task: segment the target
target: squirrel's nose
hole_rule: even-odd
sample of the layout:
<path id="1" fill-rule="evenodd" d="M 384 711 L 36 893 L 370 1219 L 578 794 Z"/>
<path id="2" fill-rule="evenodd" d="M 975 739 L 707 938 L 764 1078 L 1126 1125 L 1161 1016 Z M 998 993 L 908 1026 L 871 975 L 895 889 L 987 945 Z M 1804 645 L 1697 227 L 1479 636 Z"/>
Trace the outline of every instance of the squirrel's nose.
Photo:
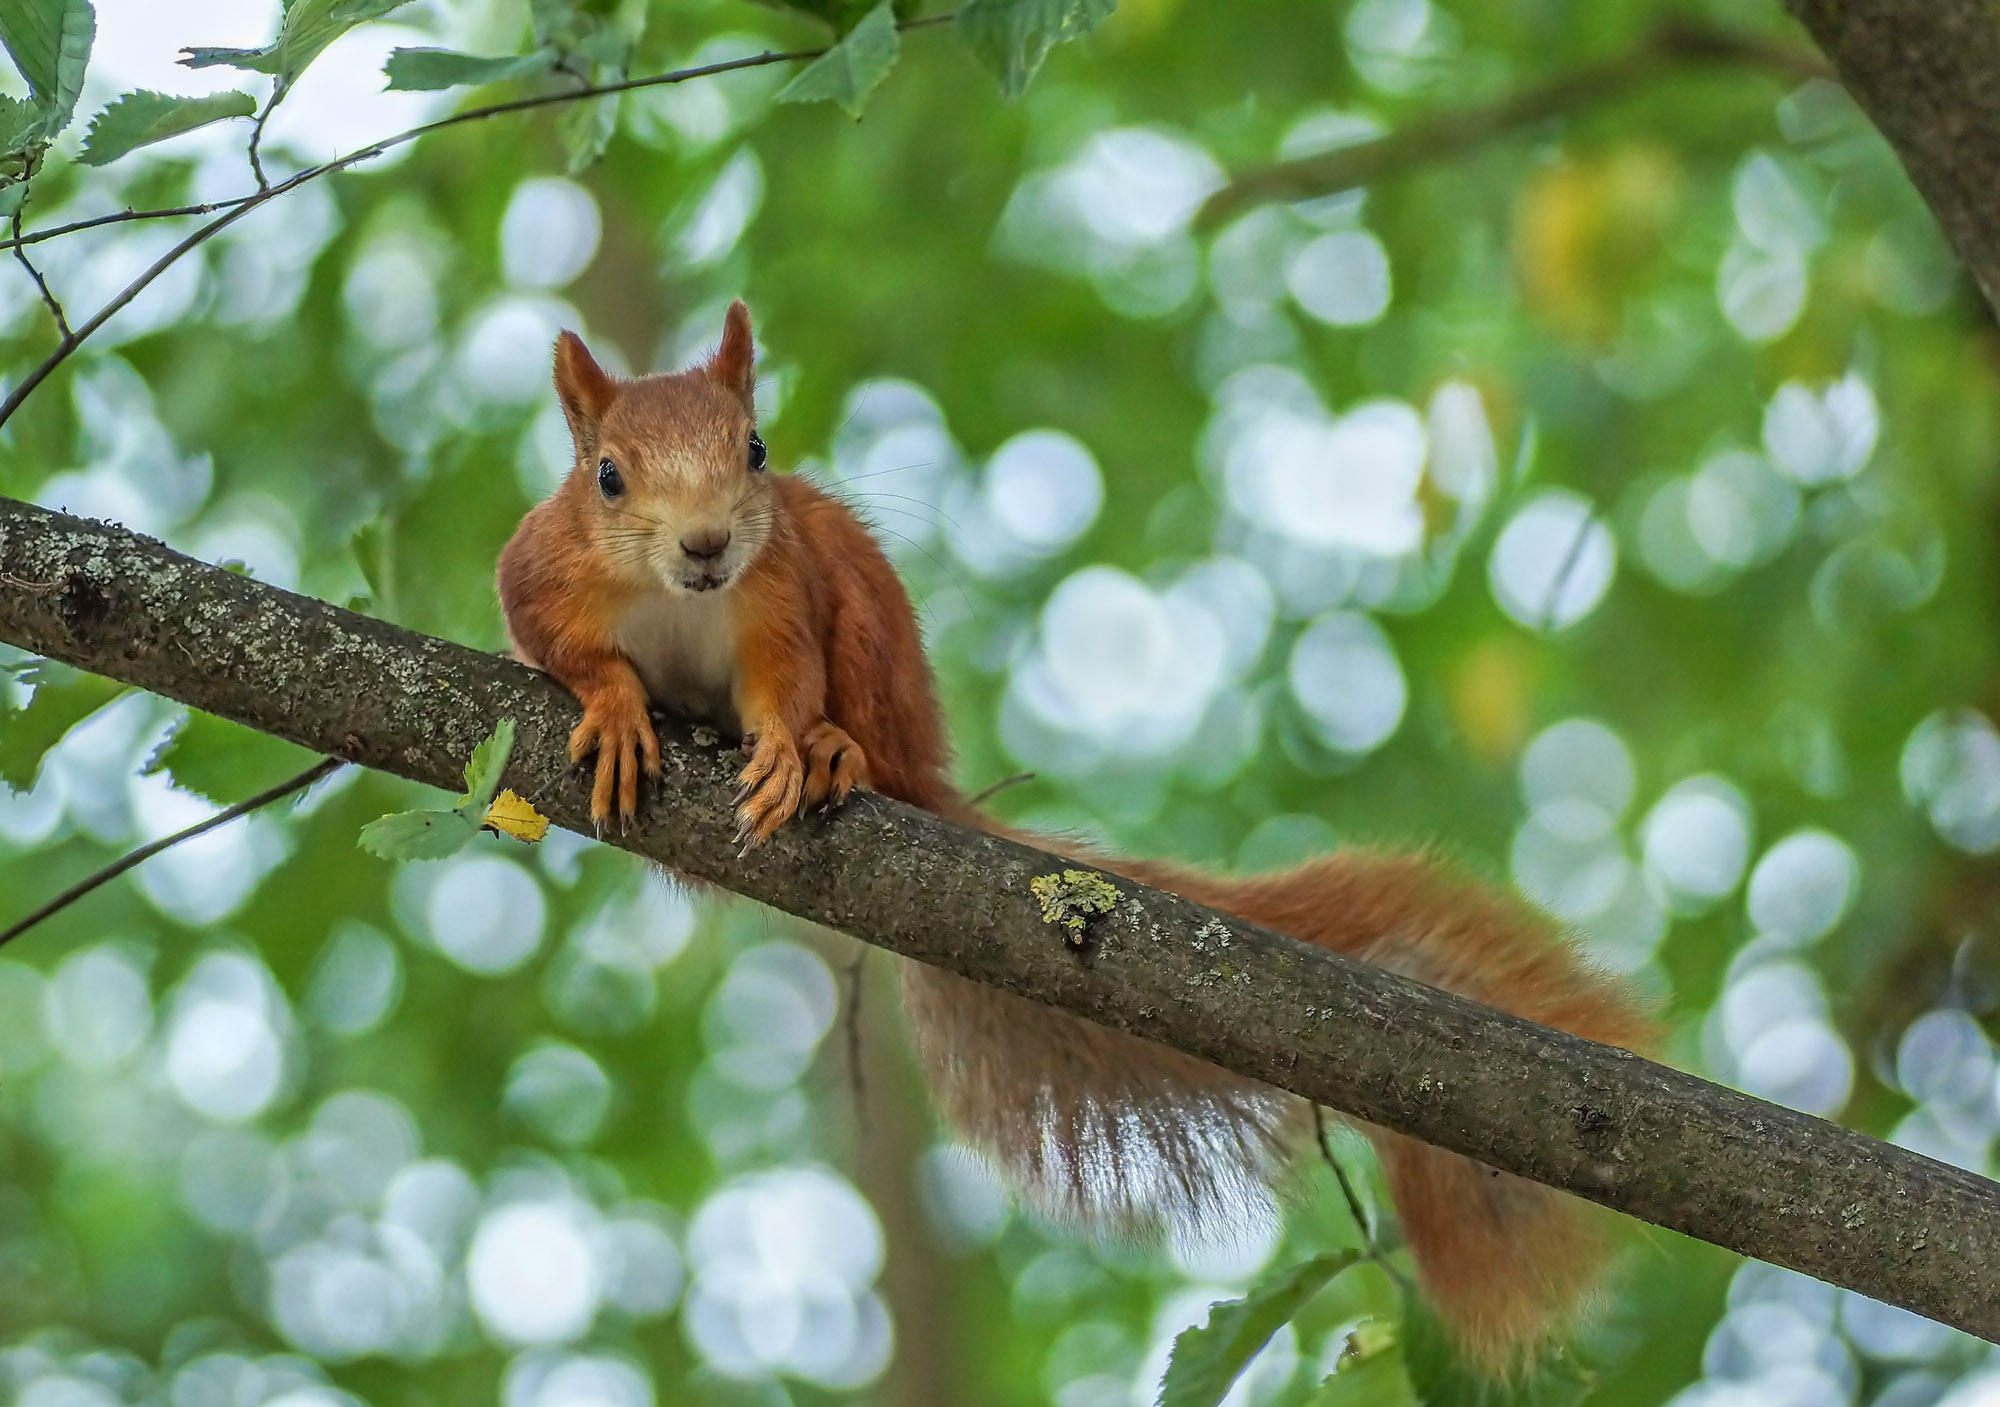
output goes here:
<path id="1" fill-rule="evenodd" d="M 680 539 L 680 546 L 687 556 L 700 562 L 711 562 L 725 551 L 731 539 L 731 533 L 726 529 L 712 529 L 694 533 Z"/>

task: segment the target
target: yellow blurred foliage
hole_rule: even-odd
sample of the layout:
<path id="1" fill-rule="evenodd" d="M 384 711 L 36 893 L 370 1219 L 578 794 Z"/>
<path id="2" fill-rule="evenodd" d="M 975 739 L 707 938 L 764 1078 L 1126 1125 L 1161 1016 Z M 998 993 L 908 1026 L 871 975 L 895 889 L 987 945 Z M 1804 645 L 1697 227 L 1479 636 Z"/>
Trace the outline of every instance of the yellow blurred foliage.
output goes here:
<path id="1" fill-rule="evenodd" d="M 1530 706 L 1539 663 L 1532 644 L 1514 635 L 1493 635 L 1478 642 L 1453 665 L 1447 681 L 1448 701 L 1452 719 L 1473 753 L 1487 763 L 1497 765 L 1510 761 L 1525 743 L 1531 723 Z"/>
<path id="2" fill-rule="evenodd" d="M 1547 167 L 1525 183 L 1515 205 L 1514 258 L 1523 298 L 1530 310 L 1564 335 L 1592 343 L 1607 342 L 1617 329 L 1619 308 L 1662 249 L 1679 204 L 1681 169 L 1673 152 L 1652 143 L 1633 143 Z"/>

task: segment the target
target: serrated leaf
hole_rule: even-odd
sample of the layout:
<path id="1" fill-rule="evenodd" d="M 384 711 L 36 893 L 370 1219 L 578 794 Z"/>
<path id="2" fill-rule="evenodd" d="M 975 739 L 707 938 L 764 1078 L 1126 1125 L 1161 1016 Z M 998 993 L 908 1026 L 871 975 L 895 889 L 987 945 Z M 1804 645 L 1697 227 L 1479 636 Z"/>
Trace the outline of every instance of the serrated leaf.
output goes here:
<path id="1" fill-rule="evenodd" d="M 221 120 L 255 115 L 256 99 L 244 92 L 230 90 L 199 97 L 183 97 L 142 90 L 126 94 L 104 108 L 94 117 L 78 162 L 92 166 L 102 166 L 142 146 L 161 141 Z"/>
<path id="2" fill-rule="evenodd" d="M 95 15 L 89 0 L 0 0 L 0 42 L 30 88 L 34 118 L 24 135 L 10 139 L 9 153 L 20 151 L 30 144 L 50 140 L 68 125 L 82 90 L 95 30 Z"/>
<path id="3" fill-rule="evenodd" d="M 548 50 L 520 56 L 483 57 L 441 48 L 397 48 L 391 52 L 384 69 L 389 91 L 433 91 L 459 86 L 480 86 L 544 72 L 554 67 L 556 56 Z"/>
<path id="4" fill-rule="evenodd" d="M 860 118 L 869 95 L 882 83 L 898 59 L 900 43 L 891 4 L 885 0 L 866 15 L 846 36 L 795 76 L 776 96 L 778 102 L 832 101 L 853 118 Z"/>
<path id="5" fill-rule="evenodd" d="M 1116 0 L 969 0 L 958 12 L 958 27 L 971 50 L 998 76 L 1003 95 L 1011 99 L 1022 93 L 1053 47 L 1091 32 L 1116 9 Z"/>
<path id="6" fill-rule="evenodd" d="M 255 49 L 192 47 L 182 50 L 181 64 L 193 68 L 228 66 L 274 76 L 281 90 L 291 85 L 328 45 L 355 26 L 382 17 L 408 1 L 404 0 L 287 0 L 277 37 L 272 43 Z"/>
<path id="7" fill-rule="evenodd" d="M 1354 1329 L 1332 1375 L 1326 1378 L 1307 1401 L 1304 1407 L 1422 1407 L 1406 1368 L 1400 1343 L 1392 1327 L 1377 1321 L 1365 1321 Z"/>
<path id="8" fill-rule="evenodd" d="M 458 805 L 459 813 L 474 817 L 482 816 L 491 804 L 514 745 L 516 730 L 515 722 L 511 718 L 501 720 L 490 735 L 477 746 L 465 769 L 467 792 Z"/>
<path id="9" fill-rule="evenodd" d="M 145 773 L 165 772 L 177 788 L 226 806 L 269 785 L 271 779 L 304 770 L 314 761 L 311 752 L 257 731 L 193 709 L 145 764 Z"/>
<path id="10" fill-rule="evenodd" d="M 1213 1304 L 1205 1326 L 1186 1330 L 1176 1338 L 1156 1407 L 1214 1407 L 1223 1399 L 1238 1376 L 1275 1333 L 1335 1277 L 1358 1262 L 1359 1254 L 1352 1251 L 1320 1255 L 1265 1275 L 1242 1298 Z"/>
<path id="11" fill-rule="evenodd" d="M 0 95 L 0 154 L 11 156 L 21 153 L 40 139 L 43 112 L 30 102 Z"/>
<path id="12" fill-rule="evenodd" d="M 436 860 L 457 853 L 480 832 L 479 824 L 455 810 L 418 810 L 387 815 L 365 825 L 360 832 L 358 842 L 362 849 L 388 860 Z"/>
<path id="13" fill-rule="evenodd" d="M 510 789 L 501 792 L 488 809 L 484 818 L 484 826 L 526 843 L 539 843 L 546 835 L 551 823 L 532 804 Z"/>
<path id="14" fill-rule="evenodd" d="M 127 691 L 124 685 L 95 675 L 44 666 L 22 678 L 35 682 L 35 693 L 24 709 L 0 708 L 0 781 L 16 792 L 32 788 L 47 755 L 75 726 Z"/>

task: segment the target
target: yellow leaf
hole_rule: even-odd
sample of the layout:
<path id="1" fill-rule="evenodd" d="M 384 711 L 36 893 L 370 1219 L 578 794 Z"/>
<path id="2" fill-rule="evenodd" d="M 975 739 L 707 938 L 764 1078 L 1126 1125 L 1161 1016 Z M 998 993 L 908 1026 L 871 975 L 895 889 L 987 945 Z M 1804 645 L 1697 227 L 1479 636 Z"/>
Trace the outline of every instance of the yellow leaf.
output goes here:
<path id="1" fill-rule="evenodd" d="M 534 843 L 542 840 L 549 828 L 550 821 L 535 809 L 533 805 L 511 790 L 504 790 L 496 797 L 485 815 L 484 825 L 525 843 Z"/>

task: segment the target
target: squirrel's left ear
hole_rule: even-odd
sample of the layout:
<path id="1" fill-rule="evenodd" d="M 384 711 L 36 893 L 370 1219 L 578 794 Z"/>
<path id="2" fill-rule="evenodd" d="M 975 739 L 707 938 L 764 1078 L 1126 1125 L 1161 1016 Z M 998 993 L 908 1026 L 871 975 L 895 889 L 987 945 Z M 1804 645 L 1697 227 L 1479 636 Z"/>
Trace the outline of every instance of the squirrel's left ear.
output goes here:
<path id="1" fill-rule="evenodd" d="M 754 370 L 755 354 L 749 310 L 741 299 L 733 302 L 727 312 L 721 345 L 706 365 L 708 375 L 739 398 L 746 409 L 754 413 Z"/>

